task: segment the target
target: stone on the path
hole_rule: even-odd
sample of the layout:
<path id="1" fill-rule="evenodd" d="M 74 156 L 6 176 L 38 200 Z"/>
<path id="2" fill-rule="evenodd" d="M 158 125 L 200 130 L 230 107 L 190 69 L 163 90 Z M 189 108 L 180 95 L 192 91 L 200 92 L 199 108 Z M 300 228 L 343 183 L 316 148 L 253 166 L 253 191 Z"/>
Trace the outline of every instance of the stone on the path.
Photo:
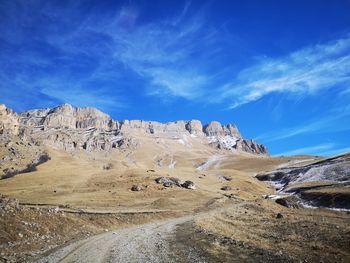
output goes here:
<path id="1" fill-rule="evenodd" d="M 141 191 L 141 187 L 138 185 L 134 185 L 131 187 L 131 191 Z"/>

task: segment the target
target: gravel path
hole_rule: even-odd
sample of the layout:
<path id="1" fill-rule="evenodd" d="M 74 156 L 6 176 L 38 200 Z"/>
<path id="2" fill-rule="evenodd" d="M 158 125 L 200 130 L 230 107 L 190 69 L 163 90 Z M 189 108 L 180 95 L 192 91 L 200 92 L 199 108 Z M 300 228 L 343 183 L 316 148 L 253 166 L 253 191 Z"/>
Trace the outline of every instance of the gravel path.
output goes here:
<path id="1" fill-rule="evenodd" d="M 178 225 L 190 222 L 194 218 L 189 216 L 155 223 L 151 223 L 101 234 L 72 244 L 57 251 L 38 261 L 38 263 L 69 262 L 82 262 L 86 263 L 111 262 L 163 262 L 186 262 L 185 258 L 189 251 L 175 251 L 169 247 L 171 242 L 173 242 L 176 228 Z M 203 260 L 195 260 L 198 262 L 203 262 Z M 188 250 L 188 248 L 183 248 L 183 250 Z"/>

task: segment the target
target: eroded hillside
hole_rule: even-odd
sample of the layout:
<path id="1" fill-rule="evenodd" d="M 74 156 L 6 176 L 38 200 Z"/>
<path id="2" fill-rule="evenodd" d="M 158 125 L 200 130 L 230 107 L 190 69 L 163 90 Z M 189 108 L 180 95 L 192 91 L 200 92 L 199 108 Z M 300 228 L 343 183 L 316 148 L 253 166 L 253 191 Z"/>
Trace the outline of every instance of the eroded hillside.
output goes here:
<path id="1" fill-rule="evenodd" d="M 323 209 L 311 210 L 303 208 L 301 204 L 286 207 L 275 201 L 276 191 L 273 185 L 257 180 L 256 174 L 267 174 L 282 167 L 290 170 L 296 163 L 300 167 L 322 162 L 323 158 L 311 156 L 273 157 L 268 155 L 266 147 L 242 136 L 235 125 L 222 125 L 215 121 L 203 126 L 198 120 L 164 123 L 144 121 L 116 121 L 100 111 L 90 108 L 76 108 L 66 104 L 52 109 L 34 110 L 17 114 L 3 107 L 0 122 L 1 171 L 4 178 L 0 183 L 1 203 L 1 224 L 5 227 L 1 234 L 1 259 L 6 262 L 21 262 L 25 261 L 52 262 L 68 261 L 95 262 L 95 257 L 104 258 L 106 262 L 125 262 L 131 259 L 146 261 L 153 258 L 161 262 L 233 262 L 286 262 L 315 261 L 322 250 L 324 263 L 349 259 L 350 252 L 346 244 L 349 240 L 349 214 Z M 132 254 L 124 253 L 126 245 Z M 96 246 L 104 248 L 97 251 Z"/>

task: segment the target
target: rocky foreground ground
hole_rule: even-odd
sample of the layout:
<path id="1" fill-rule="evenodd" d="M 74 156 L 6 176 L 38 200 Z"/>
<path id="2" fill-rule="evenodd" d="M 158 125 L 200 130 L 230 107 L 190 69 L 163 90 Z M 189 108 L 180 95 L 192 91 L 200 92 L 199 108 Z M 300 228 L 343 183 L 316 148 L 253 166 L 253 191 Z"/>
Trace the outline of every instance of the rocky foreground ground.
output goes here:
<path id="1" fill-rule="evenodd" d="M 350 241 L 349 213 L 337 212 L 328 210 L 302 209 L 287 209 L 263 198 L 253 201 L 241 201 L 228 198 L 219 199 L 198 211 L 189 215 L 165 213 L 136 213 L 128 214 L 118 213 L 112 214 L 90 213 L 63 208 L 31 207 L 18 204 L 17 200 L 1 196 L 1 222 L 3 228 L 0 241 L 1 255 L 1 262 L 348 262 L 350 258 L 350 250 L 348 245 Z"/>

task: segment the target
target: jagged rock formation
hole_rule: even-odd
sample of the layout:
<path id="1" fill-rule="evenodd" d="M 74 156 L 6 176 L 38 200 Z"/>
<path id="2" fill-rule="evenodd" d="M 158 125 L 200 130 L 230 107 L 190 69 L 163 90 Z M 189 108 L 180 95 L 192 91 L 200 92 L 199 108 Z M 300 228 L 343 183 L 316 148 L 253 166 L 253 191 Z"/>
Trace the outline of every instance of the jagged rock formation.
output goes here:
<path id="1" fill-rule="evenodd" d="M 11 110 L 7 108 L 6 107 L 4 104 L 0 104 L 0 134 L 5 134 L 16 135 L 18 134 L 19 124 L 19 120 L 18 115 Z"/>
<path id="2" fill-rule="evenodd" d="M 226 125 L 222 125 L 218 122 L 217 121 L 213 121 L 208 124 L 204 126 L 203 132 L 204 132 L 206 136 L 228 136 L 226 135 L 232 136 L 236 138 L 241 138 L 241 136 L 236 126 L 231 124 Z"/>
<path id="3" fill-rule="evenodd" d="M 68 104 L 64 104 L 60 106 L 52 109 L 36 110 L 31 110 L 20 114 L 21 124 L 26 126 L 50 128 L 61 127 L 59 128 L 82 129 L 95 128 L 108 130 L 117 128 L 117 122 L 113 121 L 108 115 L 94 108 L 76 108 Z"/>
<path id="4" fill-rule="evenodd" d="M 267 153 L 268 151 L 266 147 L 262 144 L 259 144 L 253 140 L 249 140 L 241 139 L 237 141 L 236 148 L 242 151 L 247 152 L 254 154 L 256 154 Z"/>
<path id="5" fill-rule="evenodd" d="M 23 172 L 33 171 L 37 165 L 45 161 L 48 156 L 43 152 L 41 148 L 27 140 L 26 136 L 20 135 L 20 126 L 19 117 L 16 113 L 9 109 L 4 105 L 0 103 L 0 179 L 12 177 L 14 175 Z"/>
<path id="6" fill-rule="evenodd" d="M 139 145 L 138 135 L 153 137 L 176 138 L 180 140 L 184 136 L 189 136 L 190 139 L 198 139 L 203 143 L 219 149 L 244 152 L 255 154 L 264 155 L 268 154 L 267 150 L 264 146 L 253 141 L 244 139 L 239 132 L 236 126 L 231 124 L 223 125 L 215 121 L 203 126 L 199 120 L 181 121 L 162 123 L 154 121 L 132 120 L 117 121 L 112 119 L 106 114 L 94 108 L 77 108 L 68 104 L 64 104 L 52 109 L 29 110 L 13 117 L 14 121 L 6 121 L 7 118 L 3 117 L 2 126 L 9 130 L 19 131 L 22 135 L 32 139 L 33 142 L 40 143 L 56 148 L 72 151 L 81 149 L 89 151 L 102 150 L 108 151 L 114 148 L 124 149 L 129 148 L 136 149 Z M 6 109 L 9 113 L 5 116 L 11 116 L 12 112 Z M 14 124 L 10 128 L 10 123 Z"/>

